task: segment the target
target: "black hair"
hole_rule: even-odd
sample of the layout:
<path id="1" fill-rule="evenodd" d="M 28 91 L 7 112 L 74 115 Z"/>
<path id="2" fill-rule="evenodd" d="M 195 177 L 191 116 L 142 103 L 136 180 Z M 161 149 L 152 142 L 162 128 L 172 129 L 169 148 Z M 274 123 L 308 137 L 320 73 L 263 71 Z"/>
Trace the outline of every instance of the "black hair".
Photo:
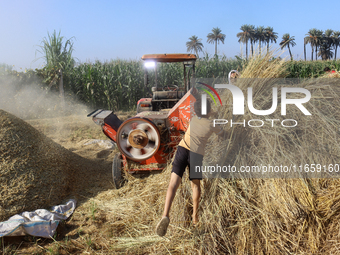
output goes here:
<path id="1" fill-rule="evenodd" d="M 197 116 L 199 117 L 203 117 L 204 118 L 208 116 L 206 115 L 202 115 L 201 112 L 201 103 L 202 103 L 201 99 L 199 99 L 195 101 L 194 106 L 194 110 Z M 207 100 L 207 114 L 209 114 L 211 110 L 211 104 L 209 100 L 207 98 L 206 102 Z"/>
<path id="2" fill-rule="evenodd" d="M 324 73 L 325 72 L 331 71 L 329 67 L 325 67 L 324 69 Z"/>

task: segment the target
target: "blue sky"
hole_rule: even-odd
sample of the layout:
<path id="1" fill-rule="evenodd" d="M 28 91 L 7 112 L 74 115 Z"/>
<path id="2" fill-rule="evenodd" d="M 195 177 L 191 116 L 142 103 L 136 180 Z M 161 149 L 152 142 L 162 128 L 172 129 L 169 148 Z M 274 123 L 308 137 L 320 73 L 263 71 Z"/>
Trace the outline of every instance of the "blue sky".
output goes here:
<path id="1" fill-rule="evenodd" d="M 139 59 L 143 54 L 158 53 L 185 53 L 188 38 L 195 35 L 202 39 L 204 50 L 212 56 L 214 52 L 214 44 L 207 44 L 207 35 L 215 27 L 219 27 L 226 36 L 225 43 L 218 46 L 219 53 L 231 58 L 241 53 L 240 45 L 236 36 L 243 24 L 251 24 L 257 26 L 271 26 L 278 35 L 278 43 L 273 46 L 277 47 L 284 33 L 289 33 L 295 37 L 296 45 L 292 50 L 295 59 L 303 58 L 303 38 L 310 28 L 340 30 L 339 12 L 340 2 L 336 1 L 328 3 L 317 1 L 266 1 L 262 0 L 252 1 L 212 1 L 182 1 L 174 0 L 170 1 L 154 0 L 97 1 L 83 0 L 56 1 L 38 0 L 21 1 L 17 0 L 0 0 L 0 20 L 2 25 L 0 29 L 1 38 L 0 43 L 0 63 L 13 65 L 16 70 L 41 67 L 45 62 L 41 59 L 35 60 L 41 56 L 37 51 L 43 38 L 54 31 L 61 31 L 61 35 L 68 39 L 74 36 L 74 56 L 81 62 L 100 60 L 107 61 L 114 59 Z M 311 48 L 307 46 L 307 56 L 310 57 Z M 245 53 L 245 45 L 242 52 Z"/>

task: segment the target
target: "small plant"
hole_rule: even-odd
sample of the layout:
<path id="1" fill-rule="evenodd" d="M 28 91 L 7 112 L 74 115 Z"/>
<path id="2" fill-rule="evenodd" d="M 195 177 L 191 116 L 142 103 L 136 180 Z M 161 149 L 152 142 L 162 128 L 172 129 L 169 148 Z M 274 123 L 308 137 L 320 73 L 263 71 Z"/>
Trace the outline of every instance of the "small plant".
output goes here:
<path id="1" fill-rule="evenodd" d="M 90 207 L 91 216 L 94 221 L 95 219 L 95 214 L 97 211 L 97 206 L 93 200 L 92 203 Z"/>
<path id="2" fill-rule="evenodd" d="M 65 236 L 65 237 L 64 241 L 67 246 L 69 241 L 69 236 Z"/>
<path id="3" fill-rule="evenodd" d="M 2 248 L 2 253 L 0 254 L 10 254 L 8 255 L 12 254 L 14 255 L 18 253 L 16 253 L 16 249 L 15 245 L 11 244 L 7 246 L 4 246 L 4 243 L 2 243 L 3 247 Z"/>
<path id="4" fill-rule="evenodd" d="M 59 251 L 58 250 L 56 251 L 55 252 L 54 247 L 49 247 L 48 250 L 49 254 L 58 255 L 59 255 Z"/>
<path id="5" fill-rule="evenodd" d="M 92 248 L 93 244 L 90 236 L 86 236 L 85 239 L 86 243 L 89 248 Z"/>
<path id="6" fill-rule="evenodd" d="M 81 235 L 83 232 L 83 231 L 80 227 L 77 231 L 78 235 L 81 236 Z"/>

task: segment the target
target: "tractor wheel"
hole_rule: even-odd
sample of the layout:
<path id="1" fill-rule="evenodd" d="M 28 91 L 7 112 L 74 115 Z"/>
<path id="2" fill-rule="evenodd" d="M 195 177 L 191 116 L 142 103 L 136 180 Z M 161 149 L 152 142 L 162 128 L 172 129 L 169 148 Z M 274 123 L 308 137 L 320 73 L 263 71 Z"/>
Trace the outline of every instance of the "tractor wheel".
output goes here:
<path id="1" fill-rule="evenodd" d="M 112 169 L 112 171 L 113 181 L 117 189 L 121 187 L 122 175 L 122 163 L 121 154 L 119 153 L 117 154 L 116 154 L 113 160 Z"/>

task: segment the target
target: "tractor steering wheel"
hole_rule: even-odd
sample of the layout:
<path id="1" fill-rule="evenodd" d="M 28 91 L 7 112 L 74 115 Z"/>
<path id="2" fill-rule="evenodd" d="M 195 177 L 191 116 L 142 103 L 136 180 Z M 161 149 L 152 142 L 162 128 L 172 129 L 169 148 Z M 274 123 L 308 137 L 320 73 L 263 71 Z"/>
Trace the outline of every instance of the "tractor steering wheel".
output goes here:
<path id="1" fill-rule="evenodd" d="M 163 89 L 163 91 L 178 91 L 178 86 L 176 85 L 167 85 L 169 86 L 164 86 Z"/>

